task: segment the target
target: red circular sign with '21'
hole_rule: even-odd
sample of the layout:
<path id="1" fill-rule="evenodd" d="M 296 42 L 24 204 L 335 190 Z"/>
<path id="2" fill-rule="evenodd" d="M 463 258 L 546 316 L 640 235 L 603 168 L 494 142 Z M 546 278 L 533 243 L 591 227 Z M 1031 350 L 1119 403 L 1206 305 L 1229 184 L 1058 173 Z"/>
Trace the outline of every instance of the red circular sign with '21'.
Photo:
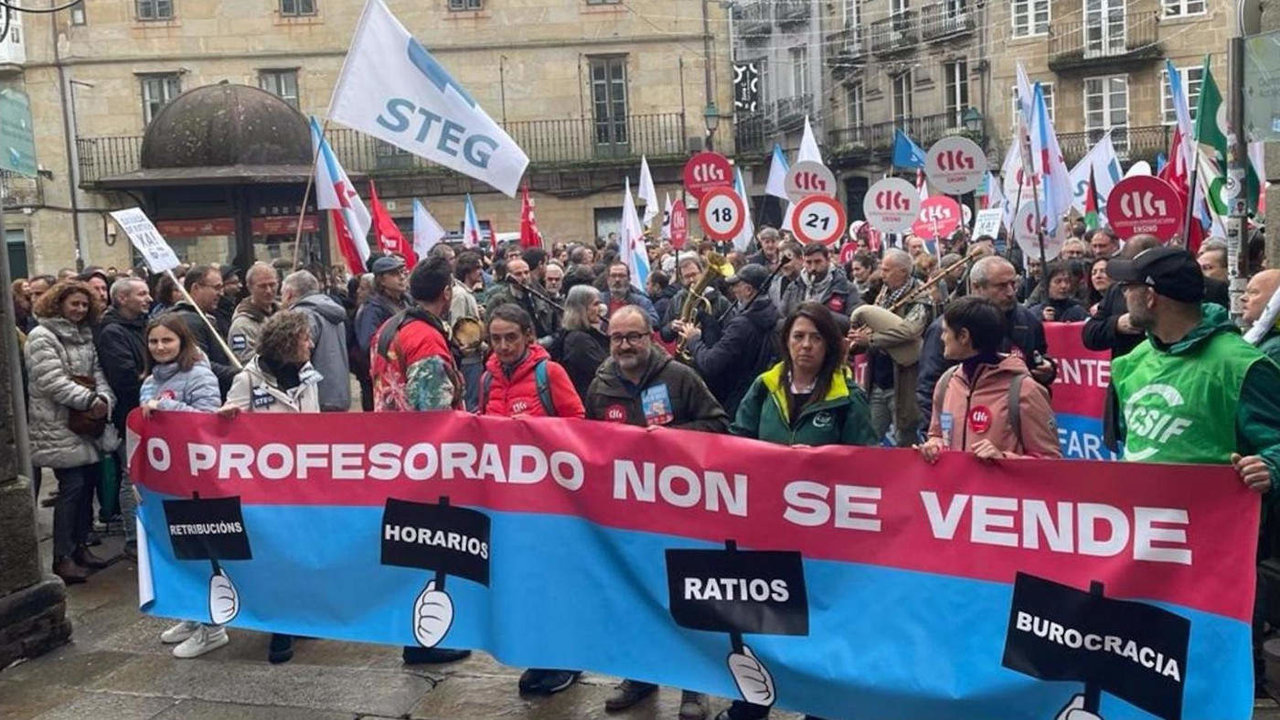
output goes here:
<path id="1" fill-rule="evenodd" d="M 846 230 L 846 216 L 843 206 L 834 198 L 823 195 L 808 195 L 796 204 L 792 217 L 792 233 L 803 243 L 820 243 L 831 246 L 844 235 Z"/>

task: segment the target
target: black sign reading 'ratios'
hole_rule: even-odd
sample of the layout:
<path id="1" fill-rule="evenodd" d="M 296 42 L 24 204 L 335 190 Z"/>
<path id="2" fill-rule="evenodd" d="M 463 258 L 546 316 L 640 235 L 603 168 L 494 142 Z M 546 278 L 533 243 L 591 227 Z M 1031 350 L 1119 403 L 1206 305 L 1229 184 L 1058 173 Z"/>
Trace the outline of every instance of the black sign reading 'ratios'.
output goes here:
<path id="1" fill-rule="evenodd" d="M 490 573 L 490 518 L 482 512 L 448 504 L 445 498 L 440 504 L 420 503 L 388 498 L 385 505 L 382 525 L 381 564 L 423 569 L 460 577 L 488 586 Z"/>
<path id="2" fill-rule="evenodd" d="M 164 500 L 163 507 L 175 558 L 181 560 L 248 560 L 252 558 L 248 535 L 244 525 L 240 497 Z"/>
<path id="3" fill-rule="evenodd" d="M 699 550 L 667 549 L 666 554 L 670 610 L 673 619 L 679 626 L 691 629 L 735 634 L 808 635 L 809 617 L 802 556 L 799 552 L 778 551 Z"/>

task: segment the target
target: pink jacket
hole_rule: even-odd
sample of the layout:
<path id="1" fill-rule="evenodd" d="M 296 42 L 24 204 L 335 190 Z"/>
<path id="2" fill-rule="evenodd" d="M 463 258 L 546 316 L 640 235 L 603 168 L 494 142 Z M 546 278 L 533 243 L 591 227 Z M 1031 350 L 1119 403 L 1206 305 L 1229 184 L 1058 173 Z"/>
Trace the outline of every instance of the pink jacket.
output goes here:
<path id="1" fill-rule="evenodd" d="M 1061 453 L 1055 416 L 1051 407 L 1048 391 L 1028 375 L 1026 364 L 1016 356 L 1006 356 L 996 365 L 985 364 L 977 366 L 977 385 L 972 385 L 961 367 L 952 372 L 946 388 L 935 388 L 933 413 L 928 435 L 942 439 L 946 449 L 968 451 L 981 439 L 989 440 L 1008 457 L 1060 458 Z M 1008 415 L 1012 380 L 1019 374 L 1024 375 L 1019 394 L 1021 437 L 1016 437 Z"/>

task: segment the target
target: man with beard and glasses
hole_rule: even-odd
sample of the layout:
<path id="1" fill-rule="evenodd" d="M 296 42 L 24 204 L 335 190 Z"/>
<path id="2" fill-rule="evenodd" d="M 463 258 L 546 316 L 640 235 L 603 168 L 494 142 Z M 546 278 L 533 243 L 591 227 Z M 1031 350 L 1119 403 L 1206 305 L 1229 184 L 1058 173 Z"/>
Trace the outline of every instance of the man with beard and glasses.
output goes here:
<path id="1" fill-rule="evenodd" d="M 651 428 L 664 427 L 718 433 L 728 432 L 729 420 L 724 410 L 694 370 L 672 359 L 668 353 L 653 342 L 653 326 L 645 309 L 629 304 L 614 312 L 609 321 L 610 356 L 600 368 L 588 391 L 585 404 L 587 418 Z M 606 711 L 615 712 L 632 707 L 656 691 L 658 686 L 651 683 L 626 679 L 605 702 Z M 684 720 L 701 720 L 707 713 L 706 699 L 699 692 L 683 691 L 679 715 Z"/>

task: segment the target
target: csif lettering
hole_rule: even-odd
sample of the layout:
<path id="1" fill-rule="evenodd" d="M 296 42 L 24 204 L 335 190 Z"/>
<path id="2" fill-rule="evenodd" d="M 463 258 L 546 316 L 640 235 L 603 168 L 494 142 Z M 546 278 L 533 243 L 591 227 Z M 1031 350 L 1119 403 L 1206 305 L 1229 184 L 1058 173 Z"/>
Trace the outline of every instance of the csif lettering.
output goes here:
<path id="1" fill-rule="evenodd" d="M 406 134 L 413 132 L 412 141 L 422 145 L 434 144 L 437 150 L 454 157 L 461 155 L 466 161 L 478 168 L 487 169 L 493 152 L 498 148 L 499 143 L 487 135 L 470 133 L 467 127 L 417 105 L 409 99 L 396 97 L 387 101 L 384 111 L 376 119 L 377 123 L 393 133 Z M 417 128 L 415 133 L 412 128 L 416 122 Z"/>

